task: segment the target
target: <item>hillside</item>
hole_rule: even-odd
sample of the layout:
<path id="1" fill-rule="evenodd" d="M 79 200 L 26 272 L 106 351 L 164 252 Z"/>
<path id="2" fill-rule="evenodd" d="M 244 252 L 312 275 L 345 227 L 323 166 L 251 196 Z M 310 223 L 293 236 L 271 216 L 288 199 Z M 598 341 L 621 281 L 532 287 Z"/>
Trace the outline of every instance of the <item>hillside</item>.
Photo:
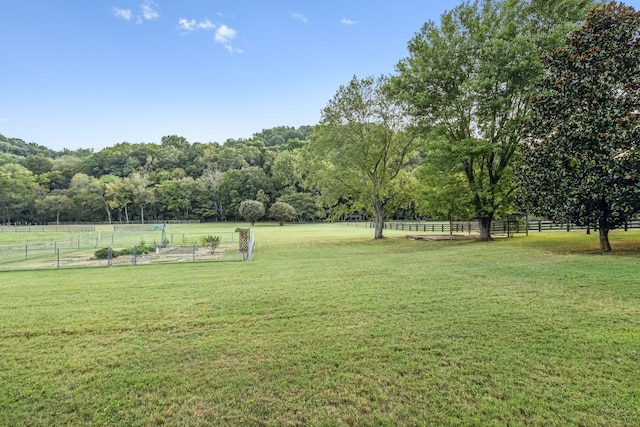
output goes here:
<path id="1" fill-rule="evenodd" d="M 26 156 L 41 154 L 46 157 L 51 158 L 58 157 L 59 153 L 44 146 L 32 142 L 28 143 L 18 138 L 9 138 L 1 134 L 0 135 L 0 153 L 4 153 L 21 157 L 28 157 Z"/>

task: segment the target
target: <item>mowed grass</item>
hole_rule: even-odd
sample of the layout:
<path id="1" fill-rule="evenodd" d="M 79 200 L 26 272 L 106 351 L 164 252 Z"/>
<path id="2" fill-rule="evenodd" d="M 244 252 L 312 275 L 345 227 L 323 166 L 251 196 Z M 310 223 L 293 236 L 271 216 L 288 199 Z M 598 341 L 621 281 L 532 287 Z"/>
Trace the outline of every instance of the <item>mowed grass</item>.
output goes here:
<path id="1" fill-rule="evenodd" d="M 0 273 L 0 425 L 23 426 L 48 425 L 534 425 L 640 426 L 640 232 L 612 232 L 613 255 L 599 254 L 597 236 L 580 233 L 539 233 L 484 244 L 471 241 L 422 242 L 405 240 L 403 232 L 388 232 L 384 241 L 373 241 L 373 231 L 360 226 L 318 225 L 256 226 L 256 255 L 251 263 L 206 263 Z"/>

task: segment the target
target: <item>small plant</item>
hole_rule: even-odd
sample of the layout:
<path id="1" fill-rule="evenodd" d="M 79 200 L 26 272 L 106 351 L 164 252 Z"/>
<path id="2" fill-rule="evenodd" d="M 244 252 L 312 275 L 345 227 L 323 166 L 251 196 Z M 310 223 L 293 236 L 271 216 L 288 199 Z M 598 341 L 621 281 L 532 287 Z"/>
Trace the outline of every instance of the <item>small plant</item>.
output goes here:
<path id="1" fill-rule="evenodd" d="M 94 257 L 97 259 L 106 259 L 108 258 L 109 248 L 102 248 L 96 251 L 95 250 Z"/>
<path id="2" fill-rule="evenodd" d="M 221 239 L 221 237 L 216 235 L 216 236 L 212 235 L 208 235 L 201 238 L 200 241 L 203 246 L 209 246 L 210 248 L 210 254 L 214 254 L 215 250 L 220 243 Z"/>
<path id="3" fill-rule="evenodd" d="M 199 243 L 199 239 L 197 238 L 195 238 L 183 237 L 182 241 L 183 245 L 194 245 Z"/>

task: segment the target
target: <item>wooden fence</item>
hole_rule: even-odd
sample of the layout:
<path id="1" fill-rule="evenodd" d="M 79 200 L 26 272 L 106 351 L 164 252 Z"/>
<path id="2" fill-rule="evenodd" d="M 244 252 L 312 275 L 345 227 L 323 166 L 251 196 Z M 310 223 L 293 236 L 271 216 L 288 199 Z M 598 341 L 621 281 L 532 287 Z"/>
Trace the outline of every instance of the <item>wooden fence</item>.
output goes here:
<path id="1" fill-rule="evenodd" d="M 409 231 L 431 233 L 477 233 L 480 231 L 478 221 L 453 221 L 453 223 L 438 221 L 402 222 L 392 221 L 384 223 L 384 229 L 389 230 Z M 493 220 L 489 231 L 493 234 L 506 234 L 525 233 L 528 231 L 559 231 L 586 230 L 588 226 L 580 226 L 570 223 L 556 223 L 552 221 L 534 220 L 525 221 L 523 220 Z M 640 228 L 640 219 L 633 219 L 619 229 L 626 230 Z M 375 228 L 374 222 L 365 222 L 366 226 L 370 228 Z M 352 225 L 353 222 L 346 222 Z"/>

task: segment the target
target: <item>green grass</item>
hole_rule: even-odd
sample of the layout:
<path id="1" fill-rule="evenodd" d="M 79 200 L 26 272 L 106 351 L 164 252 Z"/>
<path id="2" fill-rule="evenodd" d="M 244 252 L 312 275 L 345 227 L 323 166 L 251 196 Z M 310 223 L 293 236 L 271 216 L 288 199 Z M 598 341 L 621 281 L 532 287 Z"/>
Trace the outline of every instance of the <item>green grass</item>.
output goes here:
<path id="1" fill-rule="evenodd" d="M 256 226 L 256 256 L 251 263 L 209 263 L 0 273 L 0 425 L 412 425 L 550 425 L 621 426 L 640 425 L 640 256 L 640 232 L 612 232 L 613 255 L 600 255 L 596 235 L 560 232 L 497 240 L 488 244 L 467 241 L 423 242 L 406 240 L 402 232 L 388 232 L 385 241 L 373 241 L 373 231 L 359 226 L 319 225 Z M 204 224 L 191 229 L 206 232 Z"/>

